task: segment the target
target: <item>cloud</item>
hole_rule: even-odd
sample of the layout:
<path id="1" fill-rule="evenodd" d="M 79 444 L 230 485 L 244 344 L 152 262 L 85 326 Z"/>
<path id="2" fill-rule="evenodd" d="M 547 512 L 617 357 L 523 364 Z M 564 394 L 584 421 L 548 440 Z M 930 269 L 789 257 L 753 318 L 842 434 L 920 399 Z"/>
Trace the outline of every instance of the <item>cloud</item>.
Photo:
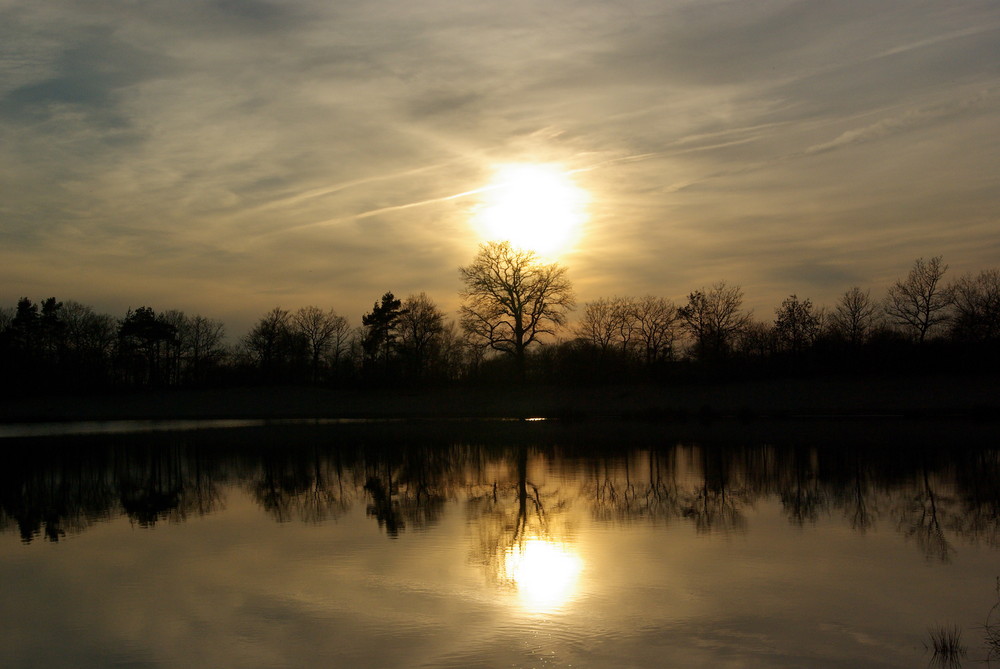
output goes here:
<path id="1" fill-rule="evenodd" d="M 995 105 L 1000 95 L 1000 87 L 994 86 L 984 90 L 979 90 L 969 96 L 937 103 L 931 106 L 908 108 L 898 114 L 885 117 L 874 123 L 842 132 L 839 136 L 831 141 L 812 146 L 805 150 L 807 154 L 818 153 L 857 143 L 877 140 L 890 135 L 932 125 L 937 121 L 972 111 L 984 105 Z"/>
<path id="2" fill-rule="evenodd" d="M 996 191 L 1000 7 L 987 1 L 916 8 L 909 2 L 775 0 L 767 3 L 564 0 L 542 5 L 522 0 L 503 6 L 449 1 L 285 2 L 90 3 L 53 2 L 0 7 L 0 186 L 0 264 L 18 268 L 0 294 L 5 304 L 42 290 L 70 299 L 125 303 L 123 277 L 140 270 L 163 307 L 234 313 L 245 299 L 244 322 L 262 307 L 261 295 L 313 302 L 324 296 L 354 318 L 387 288 L 401 294 L 425 290 L 441 303 L 456 303 L 455 267 L 471 258 L 478 242 L 467 220 L 496 162 L 560 162 L 592 193 L 591 220 L 582 246 L 565 260 L 585 290 L 607 294 L 655 291 L 671 296 L 722 278 L 752 286 L 762 304 L 788 293 L 774 267 L 807 268 L 822 248 L 830 272 L 803 279 L 838 295 L 840 278 L 875 277 L 887 254 L 905 265 L 932 243 L 956 265 L 987 265 L 988 224 L 1000 214 Z M 52 284 L 51 258 L 66 264 L 64 288 Z"/>

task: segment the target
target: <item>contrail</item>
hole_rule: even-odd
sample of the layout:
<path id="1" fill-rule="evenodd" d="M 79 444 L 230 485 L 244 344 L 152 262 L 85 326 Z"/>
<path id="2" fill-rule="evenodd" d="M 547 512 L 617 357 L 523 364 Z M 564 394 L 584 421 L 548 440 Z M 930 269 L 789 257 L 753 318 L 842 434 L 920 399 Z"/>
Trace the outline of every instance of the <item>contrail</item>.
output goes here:
<path id="1" fill-rule="evenodd" d="M 286 197 L 273 200 L 259 206 L 259 210 L 270 209 L 282 205 L 287 205 L 331 194 L 369 183 L 388 180 L 415 175 L 449 166 L 454 160 L 441 163 L 434 164 L 397 172 L 356 179 L 318 188 Z"/>
<path id="2" fill-rule="evenodd" d="M 492 184 L 448 195 L 378 208 L 334 218 L 297 225 L 267 233 L 261 236 L 267 236 L 315 227 L 326 226 L 369 218 L 383 214 L 407 210 L 451 201 L 503 188 L 507 184 Z M 439 168 L 450 163 L 443 163 L 401 172 L 356 180 L 318 189 L 269 203 L 263 207 L 276 206 L 283 203 L 295 202 L 336 192 L 367 183 L 415 174 Z M 661 151 L 622 156 L 601 161 L 582 167 L 566 170 L 561 173 L 568 175 L 588 172 L 616 165 L 639 162 L 671 154 L 678 151 Z M 680 150 L 684 152 L 716 147 L 693 147 Z M 737 140 L 716 146 L 741 142 L 749 140 Z"/>
<path id="3" fill-rule="evenodd" d="M 399 205 L 393 205 L 364 212 L 347 217 L 348 218 L 359 219 L 366 218 L 384 213 L 409 209 L 463 198 L 469 196 L 502 188 L 505 184 L 494 184 L 446 196 L 418 201 Z"/>
<path id="4" fill-rule="evenodd" d="M 306 223 L 263 234 L 261 237 L 315 227 L 334 225 L 341 223 L 368 218 L 382 214 L 410 209 L 459 199 L 484 192 L 495 190 L 502 187 L 502 185 L 489 185 L 483 187 L 445 196 L 396 205 L 392 205 L 362 212 L 325 220 Z"/>

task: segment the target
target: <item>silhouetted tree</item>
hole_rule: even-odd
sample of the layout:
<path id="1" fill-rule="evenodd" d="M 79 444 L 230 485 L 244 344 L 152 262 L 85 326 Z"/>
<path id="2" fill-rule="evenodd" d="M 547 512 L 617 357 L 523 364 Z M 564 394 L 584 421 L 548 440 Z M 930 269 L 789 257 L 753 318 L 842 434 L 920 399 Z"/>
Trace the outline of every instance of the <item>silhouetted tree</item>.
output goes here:
<path id="1" fill-rule="evenodd" d="M 180 335 L 180 347 L 187 374 L 187 380 L 196 383 L 201 383 L 206 380 L 208 372 L 222 362 L 226 354 L 224 346 L 225 330 L 224 324 L 220 321 L 208 318 L 199 314 L 185 320 L 183 329 Z"/>
<path id="2" fill-rule="evenodd" d="M 395 351 L 398 332 L 399 319 L 402 315 L 402 302 L 394 296 L 392 292 L 385 292 L 380 301 L 375 303 L 371 313 L 363 315 L 362 322 L 364 333 L 362 344 L 365 356 L 365 361 L 371 368 L 381 364 L 383 372 L 388 372 L 391 361 Z"/>
<path id="3" fill-rule="evenodd" d="M 470 345 L 461 329 L 455 321 L 449 321 L 442 329 L 439 337 L 438 372 L 443 378 L 451 380 L 458 379 L 471 370 L 476 364 L 477 349 Z"/>
<path id="4" fill-rule="evenodd" d="M 409 296 L 403 304 L 399 319 L 400 351 L 403 355 L 407 371 L 415 379 L 426 375 L 433 357 L 439 347 L 443 329 L 444 315 L 425 293 Z"/>
<path id="5" fill-rule="evenodd" d="M 750 322 L 751 318 L 749 314 L 742 311 L 743 293 L 739 286 L 729 286 L 724 281 L 714 285 L 710 290 L 702 289 L 689 294 L 687 304 L 679 309 L 678 313 L 685 328 L 694 339 L 697 356 L 704 359 L 723 357 L 729 353 L 738 335 Z"/>
<path id="6" fill-rule="evenodd" d="M 118 358 L 125 376 L 126 382 L 137 384 L 160 384 L 169 380 L 171 371 L 170 364 L 173 359 L 173 348 L 176 344 L 176 328 L 165 319 L 157 315 L 152 308 L 144 306 L 134 310 L 129 310 L 119 326 L 118 333 Z"/>
<path id="7" fill-rule="evenodd" d="M 318 381 L 322 362 L 333 352 L 334 359 L 338 361 L 346 342 L 346 337 L 349 327 L 346 319 L 338 315 L 332 308 L 325 312 L 317 306 L 308 306 L 299 309 L 292 317 L 292 327 L 306 342 L 310 358 L 310 373 L 313 384 Z"/>
<path id="8" fill-rule="evenodd" d="M 644 362 L 649 365 L 662 360 L 669 360 L 673 358 L 678 324 L 680 316 L 676 307 L 671 301 L 665 298 L 648 295 L 632 302 L 631 311 L 633 322 L 633 337 L 640 349 Z"/>
<path id="9" fill-rule="evenodd" d="M 64 338 L 66 326 L 61 317 L 61 311 L 64 303 L 57 301 L 55 297 L 50 297 L 42 301 L 38 322 L 37 346 L 43 362 L 50 366 L 56 365 L 64 344 Z"/>
<path id="10" fill-rule="evenodd" d="M 65 303 L 62 310 L 62 315 L 65 326 L 66 361 L 70 368 L 65 373 L 79 385 L 93 384 L 101 385 L 107 380 L 117 338 L 118 325 L 115 318 L 110 315 L 95 312 L 92 307 L 70 300 Z"/>
<path id="11" fill-rule="evenodd" d="M 542 265 L 533 252 L 513 248 L 507 241 L 483 243 L 471 264 L 458 268 L 465 288 L 460 293 L 465 302 L 461 308 L 461 324 L 464 329 L 484 346 L 513 357 L 519 378 L 525 378 L 525 350 L 543 335 L 555 333 L 555 328 L 565 324 L 567 312 L 575 306 L 573 291 L 565 270 L 556 263 Z"/>
<path id="12" fill-rule="evenodd" d="M 844 293 L 838 302 L 830 318 L 831 327 L 834 332 L 852 346 L 856 347 L 866 342 L 877 324 L 878 308 L 871 298 L 868 290 L 862 291 L 860 287 L 854 286 Z"/>
<path id="13" fill-rule="evenodd" d="M 258 321 L 248 334 L 241 339 L 242 346 L 252 361 L 262 372 L 265 380 L 274 382 L 286 378 L 300 352 L 304 352 L 304 342 L 300 337 L 296 337 L 291 328 L 291 317 L 289 312 L 276 306 Z"/>
<path id="14" fill-rule="evenodd" d="M 954 314 L 951 331 L 954 338 L 960 341 L 982 342 L 997 341 L 1000 337 L 1000 269 L 985 270 L 974 276 L 970 274 L 963 276 L 950 287 L 950 293 L 953 300 Z"/>
<path id="15" fill-rule="evenodd" d="M 35 389 L 46 382 L 45 374 L 39 374 L 38 363 L 40 356 L 39 336 L 40 330 L 40 320 L 38 312 L 38 306 L 26 297 L 20 298 L 7 326 L 0 335 L 0 372 L 4 379 L 4 391 L 18 393 Z"/>
<path id="16" fill-rule="evenodd" d="M 33 355 L 38 340 L 39 322 L 38 306 L 25 296 L 18 300 L 15 312 L 10 324 L 8 331 L 11 343 L 14 349 L 24 355 Z"/>
<path id="17" fill-rule="evenodd" d="M 769 357 L 776 351 L 775 332 L 773 324 L 750 320 L 737 336 L 736 348 L 741 355 L 749 359 L 764 359 Z"/>
<path id="18" fill-rule="evenodd" d="M 774 326 L 774 331 L 777 342 L 782 349 L 795 355 L 799 354 L 812 345 L 820 331 L 819 319 L 814 312 L 811 299 L 799 300 L 796 295 L 792 294 L 782 302 L 781 306 L 775 311 L 776 315 Z"/>
<path id="19" fill-rule="evenodd" d="M 923 343 L 927 337 L 935 328 L 948 320 L 947 310 L 951 303 L 950 292 L 941 285 L 941 280 L 948 266 L 942 264 L 942 256 L 936 256 L 927 261 L 919 257 L 905 280 L 899 280 L 890 286 L 884 307 L 886 313 L 894 323 L 908 331 L 917 343 Z"/>
<path id="20" fill-rule="evenodd" d="M 628 350 L 632 342 L 632 334 L 634 325 L 633 310 L 633 299 L 625 297 L 615 297 L 611 298 L 601 298 L 584 306 L 584 311 L 580 322 L 575 329 L 575 334 L 595 347 L 605 357 L 610 351 L 617 350 L 623 353 Z"/>

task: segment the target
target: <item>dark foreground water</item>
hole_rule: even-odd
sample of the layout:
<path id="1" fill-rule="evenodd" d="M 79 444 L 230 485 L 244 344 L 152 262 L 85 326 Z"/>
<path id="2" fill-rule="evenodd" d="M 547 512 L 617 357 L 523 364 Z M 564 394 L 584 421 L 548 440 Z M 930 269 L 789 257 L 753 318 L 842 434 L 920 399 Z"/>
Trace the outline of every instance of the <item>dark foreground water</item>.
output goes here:
<path id="1" fill-rule="evenodd" d="M 128 432 L 149 425 L 113 425 L 98 433 L 0 439 L 0 665 L 14 667 L 879 667 L 976 666 L 988 656 L 981 629 L 994 602 L 1000 567 L 1000 455 L 990 425 L 958 430 L 949 425 L 814 424 L 794 429 L 708 428 L 685 434 L 667 427 L 614 424 L 555 425 L 501 422 L 481 424 L 211 425 L 212 429 Z M 966 657 L 936 658 L 927 648 L 941 626 L 960 628 Z"/>

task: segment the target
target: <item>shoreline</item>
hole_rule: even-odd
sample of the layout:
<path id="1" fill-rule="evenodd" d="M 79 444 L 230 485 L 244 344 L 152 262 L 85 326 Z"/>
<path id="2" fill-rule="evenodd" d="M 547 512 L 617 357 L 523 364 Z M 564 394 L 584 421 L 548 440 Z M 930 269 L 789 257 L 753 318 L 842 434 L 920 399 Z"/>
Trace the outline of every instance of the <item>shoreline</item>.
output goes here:
<path id="1" fill-rule="evenodd" d="M 951 375 L 854 378 L 792 379 L 691 385 L 524 386 L 518 387 L 449 386 L 420 389 L 330 389 L 307 387 L 248 387 L 213 389 L 153 390 L 127 393 L 23 397 L 0 402 L 0 424 L 123 420 L 214 419 L 373 419 L 450 420 L 547 418 L 567 422 L 594 420 L 631 420 L 673 422 L 728 420 L 835 419 L 1000 419 L 1000 378 Z"/>

